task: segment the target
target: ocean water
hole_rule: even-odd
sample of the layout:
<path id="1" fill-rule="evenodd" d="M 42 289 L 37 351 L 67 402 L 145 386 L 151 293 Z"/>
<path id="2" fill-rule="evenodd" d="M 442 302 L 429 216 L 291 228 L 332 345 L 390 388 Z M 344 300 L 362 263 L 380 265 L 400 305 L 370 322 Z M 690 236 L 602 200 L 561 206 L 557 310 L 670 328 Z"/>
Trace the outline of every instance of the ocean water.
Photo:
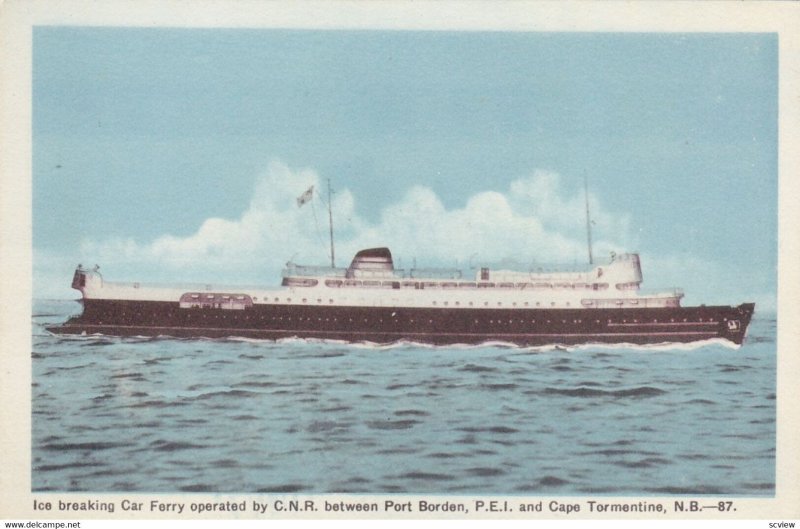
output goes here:
<path id="1" fill-rule="evenodd" d="M 62 321 L 82 308 L 75 301 L 35 301 L 33 319 L 32 386 L 32 485 L 33 491 L 295 493 L 386 493 L 516 495 L 648 495 L 695 494 L 774 496 L 776 416 L 776 322 L 774 316 L 756 314 L 743 347 L 717 342 L 688 345 L 519 348 L 502 344 L 443 347 L 406 343 L 384 346 L 293 340 L 191 340 L 166 338 L 56 337 L 44 330 L 44 325 Z"/>

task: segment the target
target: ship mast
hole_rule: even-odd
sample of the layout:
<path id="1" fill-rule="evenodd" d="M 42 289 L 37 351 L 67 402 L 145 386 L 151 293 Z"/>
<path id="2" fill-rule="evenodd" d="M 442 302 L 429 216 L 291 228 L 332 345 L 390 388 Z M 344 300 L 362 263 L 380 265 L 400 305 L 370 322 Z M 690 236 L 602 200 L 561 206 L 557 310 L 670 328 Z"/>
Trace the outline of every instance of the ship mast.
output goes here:
<path id="1" fill-rule="evenodd" d="M 331 268 L 335 268 L 335 258 L 334 248 L 333 227 L 332 215 L 331 202 L 331 194 L 332 196 L 330 178 L 327 179 L 328 187 L 328 202 L 329 224 L 330 242 L 330 246 Z"/>
<path id="2" fill-rule="evenodd" d="M 589 209 L 588 188 L 588 181 L 585 173 L 584 175 L 584 185 L 585 197 L 586 217 L 587 241 L 588 250 L 589 264 L 592 265 L 593 263 L 592 246 L 591 223 L 590 213 Z"/>

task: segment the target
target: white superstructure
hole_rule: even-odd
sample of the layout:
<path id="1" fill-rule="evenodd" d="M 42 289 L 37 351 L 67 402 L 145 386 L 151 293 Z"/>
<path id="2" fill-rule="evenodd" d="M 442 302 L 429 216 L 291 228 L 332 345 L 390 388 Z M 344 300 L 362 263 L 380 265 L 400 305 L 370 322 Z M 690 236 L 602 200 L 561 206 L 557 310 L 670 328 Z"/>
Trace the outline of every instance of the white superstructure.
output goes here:
<path id="1" fill-rule="evenodd" d="M 182 308 L 203 307 L 242 309 L 254 304 L 437 308 L 487 308 L 498 309 L 551 308 L 678 307 L 683 293 L 676 288 L 648 294 L 640 290 L 642 275 L 638 254 L 617 254 L 606 264 L 575 272 L 534 269 L 527 271 L 481 268 L 469 277 L 456 270 L 427 270 L 413 269 L 407 272 L 395 269 L 388 248 L 377 248 L 359 251 L 348 268 L 303 267 L 290 263 L 284 272 L 282 287 L 272 288 L 206 284 L 163 286 L 141 283 L 105 282 L 97 270 L 80 269 L 81 284 L 72 285 L 80 290 L 85 298 L 94 299 L 179 302 Z"/>

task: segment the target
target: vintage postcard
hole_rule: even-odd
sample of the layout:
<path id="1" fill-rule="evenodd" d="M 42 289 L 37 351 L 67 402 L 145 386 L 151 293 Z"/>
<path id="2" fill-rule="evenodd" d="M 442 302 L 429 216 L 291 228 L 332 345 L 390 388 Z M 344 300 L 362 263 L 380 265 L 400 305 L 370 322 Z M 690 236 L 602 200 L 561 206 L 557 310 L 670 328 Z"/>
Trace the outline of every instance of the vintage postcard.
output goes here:
<path id="1" fill-rule="evenodd" d="M 2 518 L 25 522 L 341 519 L 524 520 L 751 520 L 787 525 L 800 517 L 797 392 L 796 230 L 799 8 L 787 3 L 444 2 L 327 3 L 176 2 L 158 6 L 41 1 L 2 5 L 2 287 Z"/>

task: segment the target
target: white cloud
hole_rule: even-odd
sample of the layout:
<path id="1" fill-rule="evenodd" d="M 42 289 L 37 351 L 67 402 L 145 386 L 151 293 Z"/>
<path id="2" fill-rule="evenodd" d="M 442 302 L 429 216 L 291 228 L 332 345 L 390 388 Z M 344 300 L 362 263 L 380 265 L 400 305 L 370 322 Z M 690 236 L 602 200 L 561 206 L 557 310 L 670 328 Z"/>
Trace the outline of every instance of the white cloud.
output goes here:
<path id="1" fill-rule="evenodd" d="M 363 247 L 386 246 L 408 266 L 414 257 L 420 266 L 452 265 L 512 258 L 522 262 L 585 262 L 586 254 L 584 197 L 581 188 L 565 191 L 557 173 L 537 171 L 510 183 L 509 189 L 481 191 L 470 197 L 462 207 L 448 209 L 433 190 L 423 186 L 413 186 L 396 202 L 384 207 L 377 223 L 371 223 L 358 215 L 353 195 L 347 190 L 339 190 L 334 197 L 333 208 L 335 217 L 337 265 L 346 266 L 354 253 Z M 123 239 L 84 242 L 81 253 L 88 261 L 103 263 L 105 270 L 119 269 L 121 273 L 145 272 L 159 279 L 215 280 L 276 281 L 279 270 L 290 257 L 304 264 L 326 264 L 328 260 L 327 210 L 319 198 L 300 208 L 295 199 L 311 185 L 321 191 L 322 179 L 313 169 L 294 170 L 279 162 L 272 162 L 257 183 L 249 207 L 236 219 L 208 218 L 188 237 L 165 235 L 146 243 Z M 596 197 L 589 195 L 596 232 L 608 235 L 595 241 L 595 255 L 624 250 L 630 237 L 628 216 L 606 211 Z"/>
<path id="2" fill-rule="evenodd" d="M 384 206 L 375 223 L 359 216 L 353 194 L 344 188 L 334 195 L 337 265 L 346 266 L 359 248 L 390 246 L 397 262 L 408 269 L 414 259 L 419 266 L 465 266 L 511 259 L 523 263 L 537 262 L 584 263 L 586 259 L 585 206 L 582 185 L 568 189 L 557 173 L 537 171 L 512 181 L 506 190 L 483 190 L 470 197 L 461 207 L 448 208 L 432 189 L 414 185 L 394 203 Z M 167 235 L 142 243 L 130 239 L 86 240 L 77 255 L 64 256 L 45 251 L 34 250 L 34 294 L 39 297 L 70 298 L 77 294 L 69 288 L 73 267 L 79 262 L 89 266 L 99 263 L 108 280 L 239 283 L 276 285 L 283 266 L 290 258 L 301 264 L 328 264 L 327 208 L 317 196 L 313 203 L 298 207 L 295 199 L 311 186 L 323 191 L 325 184 L 317 173 L 308 169 L 296 170 L 274 161 L 257 181 L 252 198 L 237 219 L 208 218 L 189 237 Z M 684 304 L 734 304 L 755 300 L 761 309 L 774 310 L 776 301 L 770 269 L 744 274 L 733 264 L 713 262 L 694 255 L 642 255 L 644 288 L 681 287 L 686 293 Z M 629 216 L 609 210 L 591 193 L 590 204 L 594 224 L 594 254 L 604 260 L 610 251 L 635 251 Z"/>

